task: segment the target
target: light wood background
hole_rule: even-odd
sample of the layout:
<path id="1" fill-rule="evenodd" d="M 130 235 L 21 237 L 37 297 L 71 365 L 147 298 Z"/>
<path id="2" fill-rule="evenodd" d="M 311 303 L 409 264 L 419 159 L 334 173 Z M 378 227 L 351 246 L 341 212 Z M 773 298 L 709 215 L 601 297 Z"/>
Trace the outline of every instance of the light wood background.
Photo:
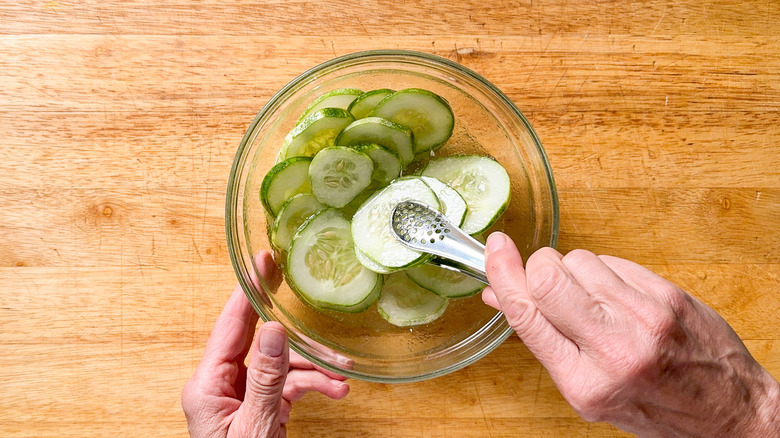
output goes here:
<path id="1" fill-rule="evenodd" d="M 371 48 L 413 49 L 447 57 L 481 73 L 507 93 L 530 120 L 547 148 L 560 192 L 562 252 L 579 247 L 632 259 L 671 279 L 721 312 L 764 366 L 780 378 L 780 3 L 772 1 L 652 0 L 454 1 L 266 1 L 256 2 L 157 0 L 104 1 L 6 0 L 0 1 L 0 437 L 186 437 L 179 389 L 195 368 L 212 324 L 235 283 L 224 237 L 224 192 L 233 154 L 250 121 L 272 94 L 299 73 L 334 56 Z M 538 362 L 514 337 L 480 362 L 448 376 L 417 384 L 385 385 L 353 381 L 350 397 L 336 402 L 310 394 L 294 407 L 290 436 L 369 437 L 612 437 L 624 435 L 609 425 L 584 423 L 565 403 Z"/>

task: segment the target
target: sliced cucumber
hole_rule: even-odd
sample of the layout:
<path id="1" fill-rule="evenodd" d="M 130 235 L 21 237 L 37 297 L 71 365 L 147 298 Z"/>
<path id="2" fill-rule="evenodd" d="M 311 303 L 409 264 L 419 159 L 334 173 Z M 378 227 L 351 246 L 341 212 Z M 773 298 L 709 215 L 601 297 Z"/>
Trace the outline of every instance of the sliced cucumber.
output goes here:
<path id="1" fill-rule="evenodd" d="M 375 163 L 374 173 L 371 179 L 375 182 L 377 187 L 382 187 L 386 185 L 391 181 L 399 176 L 402 169 L 400 161 L 397 154 L 391 151 L 387 148 L 378 144 L 370 143 L 371 144 L 356 145 L 355 149 L 369 156 Z"/>
<path id="2" fill-rule="evenodd" d="M 470 234 L 482 233 L 494 223 L 507 207 L 510 197 L 510 184 L 509 177 L 505 169 L 495 160 L 487 157 L 471 155 L 461 155 L 442 158 L 430 161 L 422 171 L 422 175 L 436 178 L 456 190 L 466 202 L 468 209 L 465 219 L 461 226 L 463 230 Z"/>
<path id="3" fill-rule="evenodd" d="M 306 193 L 302 193 L 294 196 L 285 202 L 281 207 L 277 217 L 273 224 L 271 235 L 271 242 L 278 248 L 283 251 L 288 251 L 292 237 L 300 226 L 310 217 L 317 212 L 327 208 L 324 204 L 320 203 L 312 194 Z"/>
<path id="4" fill-rule="evenodd" d="M 355 251 L 357 260 L 365 267 L 377 273 L 382 274 L 388 274 L 394 271 L 386 267 L 379 264 L 373 260 L 364 253 L 358 248 L 356 246 Z"/>
<path id="5" fill-rule="evenodd" d="M 357 211 L 367 199 L 374 195 L 375 191 L 372 191 L 372 187 L 370 184 L 367 189 L 357 195 L 352 201 L 342 208 L 340 210 L 347 218 L 351 220 L 351 219 Z"/>
<path id="6" fill-rule="evenodd" d="M 377 143 L 390 149 L 398 155 L 403 166 L 410 163 L 414 157 L 413 147 L 414 148 L 412 131 L 406 127 L 382 118 L 376 117 L 367 117 L 356 121 L 345 127 L 335 140 L 335 144 L 343 146 L 352 146 L 369 143 Z"/>
<path id="7" fill-rule="evenodd" d="M 362 90 L 351 88 L 343 88 L 330 91 L 322 95 L 313 101 L 304 111 L 298 121 L 299 123 L 308 116 L 318 110 L 324 108 L 338 108 L 347 110 L 356 98 L 364 94 Z"/>
<path id="8" fill-rule="evenodd" d="M 381 117 L 410 128 L 414 134 L 414 153 L 419 153 L 437 148 L 444 144 L 451 136 L 454 126 L 454 116 L 450 104 L 443 98 L 427 90 L 411 88 L 395 92 L 383 100 L 370 112 L 369 116 Z"/>
<path id="9" fill-rule="evenodd" d="M 344 109 L 334 108 L 323 108 L 312 113 L 295 126 L 286 136 L 280 152 L 281 157 L 286 158 L 297 156 L 313 156 L 320 150 L 326 147 L 333 146 L 337 136 L 344 128 L 354 121 L 353 116 Z"/>
<path id="10" fill-rule="evenodd" d="M 405 271 L 409 278 L 422 287 L 432 291 L 438 295 L 449 298 L 455 298 L 471 296 L 479 292 L 484 289 L 485 285 L 479 281 L 456 271 L 432 264 L 428 263 Z"/>
<path id="11" fill-rule="evenodd" d="M 334 209 L 326 209 L 314 215 L 301 226 L 293 237 L 287 259 L 288 282 L 303 300 L 315 307 L 346 312 L 358 312 L 366 309 L 377 299 L 382 276 L 364 267 L 357 261 L 350 230 L 350 222 Z"/>
<path id="12" fill-rule="evenodd" d="M 454 224 L 460 228 L 465 218 L 467 211 L 467 206 L 465 201 L 459 193 L 447 185 L 435 178 L 423 176 L 420 178 L 433 190 L 440 202 L 442 207 L 442 213 Z"/>
<path id="13" fill-rule="evenodd" d="M 408 178 L 396 180 L 364 202 L 352 218 L 352 233 L 356 246 L 370 258 L 379 264 L 393 270 L 414 266 L 422 263 L 429 258 L 428 254 L 412 250 L 399 243 L 394 236 L 390 226 L 390 216 L 394 207 L 401 201 L 412 199 L 425 204 L 439 211 L 441 207 L 433 191 L 419 178 Z"/>
<path id="14" fill-rule="evenodd" d="M 388 89 L 378 89 L 363 93 L 354 100 L 351 103 L 347 109 L 356 119 L 360 119 L 366 117 L 375 106 L 386 97 L 394 92 L 394 90 Z"/>
<path id="15" fill-rule="evenodd" d="M 352 148 L 335 146 L 325 148 L 318 152 L 312 160 L 309 169 L 313 194 L 322 203 L 332 207 L 341 208 L 349 203 L 371 183 L 374 170 L 374 162 L 369 156 Z"/>
<path id="16" fill-rule="evenodd" d="M 311 186 L 309 176 L 309 166 L 311 162 L 311 158 L 305 157 L 294 157 L 285 160 L 273 166 L 265 176 L 262 182 L 260 195 L 262 203 L 269 212 L 275 217 L 284 203 L 293 196 L 300 193 L 307 193 L 311 192 Z"/>
<path id="17" fill-rule="evenodd" d="M 403 273 L 399 272 L 389 276 L 383 285 L 377 308 L 382 317 L 391 324 L 402 327 L 425 324 L 433 321 L 442 315 L 446 309 L 448 303 L 447 299 L 419 286 Z"/>

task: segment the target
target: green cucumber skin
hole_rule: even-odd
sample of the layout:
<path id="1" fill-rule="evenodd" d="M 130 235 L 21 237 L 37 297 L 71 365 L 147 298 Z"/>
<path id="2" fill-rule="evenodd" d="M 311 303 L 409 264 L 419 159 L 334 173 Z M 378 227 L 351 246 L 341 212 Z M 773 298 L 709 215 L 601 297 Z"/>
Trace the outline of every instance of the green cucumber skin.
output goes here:
<path id="1" fill-rule="evenodd" d="M 426 274 L 422 273 L 416 273 L 415 270 L 419 270 L 425 266 L 420 266 L 404 271 L 408 277 L 418 285 L 442 297 L 453 299 L 470 297 L 482 291 L 487 286 L 462 274 L 465 278 L 465 280 L 473 280 L 473 287 L 468 288 L 464 288 L 464 291 L 456 294 L 449 293 L 441 290 L 442 287 L 446 287 L 446 284 L 442 284 L 438 286 L 432 285 L 430 281 L 426 281 L 417 275 L 422 276 Z M 433 266 L 439 269 L 447 269 L 435 266 Z M 440 280 L 433 280 L 439 282 L 444 283 Z"/>
<path id="2" fill-rule="evenodd" d="M 455 120 L 452 108 L 447 100 L 443 97 L 428 90 L 417 88 L 410 88 L 397 91 L 387 97 L 376 105 L 372 111 L 368 114 L 368 117 L 376 116 L 385 118 L 401 125 L 409 127 L 413 131 L 414 137 L 414 154 L 418 155 L 425 152 L 439 150 L 449 139 L 453 134 Z M 394 100 L 402 98 L 408 95 L 417 95 L 434 101 L 440 105 L 443 110 L 439 115 L 444 115 L 447 120 L 444 125 L 435 127 L 442 129 L 443 133 L 433 141 L 428 139 L 412 126 L 405 125 L 403 120 L 395 114 L 387 114 L 387 110 L 383 107 L 389 106 Z"/>
<path id="3" fill-rule="evenodd" d="M 318 105 L 325 100 L 337 96 L 354 96 L 353 100 L 345 107 L 338 106 L 324 107 L 327 108 L 335 108 L 342 109 L 347 111 L 354 101 L 363 94 L 365 94 L 362 90 L 353 88 L 342 88 L 340 89 L 336 89 L 325 93 L 317 98 L 310 104 L 307 107 L 301 115 L 296 123 L 300 123 L 307 117 L 313 113 Z M 321 107 L 316 109 L 322 109 Z"/>
<path id="4" fill-rule="evenodd" d="M 394 274 L 389 275 L 385 282 L 379 299 L 377 303 L 377 309 L 380 315 L 389 323 L 398 327 L 407 327 L 423 325 L 430 323 L 441 317 L 446 310 L 449 301 L 447 298 L 439 296 L 428 290 L 419 286 L 415 283 L 403 272 L 399 272 Z M 389 298 L 398 295 L 397 287 L 401 287 L 410 294 L 421 294 L 429 300 L 421 305 L 426 305 L 430 303 L 438 306 L 431 312 L 419 315 L 410 315 L 416 308 L 396 309 L 390 309 L 389 307 L 394 304 L 403 304 L 397 302 L 395 298 Z M 407 311 L 406 315 L 399 315 L 398 311 L 402 312 Z"/>
<path id="5" fill-rule="evenodd" d="M 309 203 L 304 210 L 311 210 L 307 218 L 328 207 L 317 201 L 313 194 L 305 193 L 301 193 L 291 197 L 280 207 L 278 217 L 273 223 L 271 233 L 271 242 L 277 250 L 287 253 L 290 243 L 297 229 L 293 230 L 288 236 L 282 233 L 280 228 L 283 226 L 282 221 L 285 212 L 288 208 L 292 208 L 294 204 L 305 202 Z M 302 197 L 311 198 L 306 200 Z M 303 224 L 304 220 L 298 227 Z M 314 206 L 314 210 L 310 209 Z"/>
<path id="6" fill-rule="evenodd" d="M 316 154 L 322 148 L 334 145 L 337 137 L 343 129 L 355 120 L 351 113 L 339 108 L 324 108 L 316 111 L 309 115 L 298 123 L 286 136 L 279 155 L 283 158 L 290 158 L 296 156 L 306 156 L 310 157 Z M 304 153 L 300 152 L 295 149 L 291 150 L 291 144 L 300 149 L 300 145 L 293 143 L 301 136 L 308 135 L 312 138 L 316 136 L 305 132 L 322 119 L 330 119 L 341 120 L 341 127 L 337 133 L 328 142 L 312 153 Z M 308 141 L 301 140 L 305 145 Z"/>
<path id="7" fill-rule="evenodd" d="M 298 289 L 293 282 L 287 282 L 291 289 L 296 295 L 300 299 L 311 307 L 317 310 L 327 310 L 336 311 L 342 313 L 347 313 L 354 314 L 363 312 L 370 308 L 380 297 L 383 284 L 383 276 L 377 273 L 377 282 L 369 295 L 361 302 L 352 306 L 343 306 L 335 305 L 331 303 L 314 300 L 309 297 Z"/>
<path id="8" fill-rule="evenodd" d="M 372 180 L 376 189 L 378 189 L 387 185 L 393 180 L 400 176 L 403 169 L 399 157 L 395 152 L 384 146 L 374 143 L 354 145 L 353 147 L 357 150 L 369 156 L 375 163 L 375 172 L 380 170 L 384 171 L 387 176 L 381 178 L 374 176 Z"/>
<path id="9" fill-rule="evenodd" d="M 429 261 L 430 256 L 421 258 L 401 267 L 391 268 L 386 268 L 391 272 L 383 273 L 377 273 L 374 286 L 361 302 L 348 305 L 335 304 L 315 299 L 300 290 L 295 283 L 293 276 L 288 273 L 289 264 L 289 251 L 280 263 L 288 282 L 289 286 L 299 299 L 316 310 L 321 311 L 335 311 L 349 313 L 357 313 L 362 312 L 374 305 L 381 296 L 381 291 L 384 284 L 391 275 L 403 275 L 409 282 L 438 296 L 445 299 L 445 303 L 442 307 L 446 310 L 446 299 L 451 298 L 458 298 L 471 296 L 479 292 L 481 288 L 463 294 L 455 295 L 448 295 L 445 293 L 440 293 L 432 289 L 425 286 L 409 275 L 409 271 L 418 267 Z M 444 104 L 452 115 L 452 110 L 448 102 L 444 98 L 426 90 L 416 89 L 408 89 L 397 92 L 388 89 L 374 90 L 364 93 L 356 89 L 342 89 L 340 90 L 335 90 L 319 97 L 313 101 L 299 119 L 299 124 L 287 135 L 289 136 L 296 132 L 299 136 L 318 119 L 312 120 L 305 126 L 299 126 L 306 122 L 306 117 L 310 117 L 319 111 L 326 109 L 325 113 L 334 109 L 330 107 L 321 108 L 316 111 L 311 110 L 318 102 L 322 102 L 326 98 L 331 96 L 331 93 L 349 90 L 362 93 L 356 96 L 346 108 L 339 108 L 352 118 L 352 122 L 362 119 L 351 112 L 351 109 L 358 103 L 364 95 L 370 95 L 375 92 L 387 92 L 388 94 L 385 98 L 380 101 L 367 113 L 363 116 L 370 117 L 374 117 L 374 110 L 380 106 L 380 104 L 396 93 L 423 93 L 427 97 L 431 97 L 437 99 Z M 343 215 L 347 214 L 350 209 L 357 210 L 360 205 L 368 201 L 360 202 L 368 197 L 369 200 L 378 194 L 382 191 L 382 187 L 374 181 L 372 176 L 371 183 L 346 206 L 333 208 L 327 208 L 314 214 L 302 224 L 294 234 L 292 241 L 298 233 L 304 229 L 306 224 L 314 219 L 325 210 L 330 210 L 339 211 Z M 412 141 L 412 152 L 413 160 L 407 161 L 415 161 L 422 160 L 427 161 L 433 159 L 433 152 L 443 146 L 449 139 L 452 134 L 454 127 L 454 118 L 450 125 L 449 132 L 444 140 L 432 146 L 428 146 L 423 150 L 418 150 L 418 146 L 415 138 L 414 131 L 405 125 L 395 122 L 395 124 L 407 129 L 410 133 L 410 137 Z M 265 178 L 261 185 L 261 200 L 264 207 L 271 216 L 276 216 L 281 213 L 283 206 L 289 203 L 289 199 L 280 206 L 276 208 L 276 214 L 267 204 L 266 196 L 263 195 L 271 189 L 273 182 L 269 180 L 267 184 Z M 347 301 L 356 301 L 351 298 L 360 299 L 367 290 L 371 282 L 370 277 L 364 277 L 357 282 L 348 284 L 353 285 L 359 285 L 360 292 L 356 294 L 347 292 L 347 295 L 337 295 L 343 297 L 350 296 Z M 478 234 L 488 229 L 503 213 L 507 209 L 509 200 L 506 201 L 498 210 L 493 217 L 491 223 L 486 226 L 482 230 L 476 231 L 472 234 Z M 423 173 L 430 163 L 424 162 L 422 163 L 411 163 L 420 175 Z M 306 141 L 313 145 L 320 142 L 316 132 L 307 138 Z M 340 299 L 333 295 L 326 294 L 314 294 L 317 296 L 344 302 L 344 298 Z M 329 281 L 333 277 L 327 276 L 325 280 L 321 280 L 319 270 L 312 270 L 312 275 L 320 281 Z M 313 284 L 315 288 L 318 283 L 312 283 L 309 276 L 303 275 L 303 281 L 311 289 Z M 428 109 L 435 109 L 436 105 L 425 105 L 425 110 L 421 113 L 440 114 Z M 395 175 L 398 176 L 389 183 L 392 184 L 393 182 L 418 177 L 410 176 L 401 176 Z M 377 306 L 377 310 L 387 321 L 391 317 L 385 313 L 381 307 Z M 343 127 L 336 136 L 331 144 L 339 145 L 338 140 L 344 130 Z M 269 220 L 269 236 L 276 227 L 276 223 Z M 279 151 L 279 156 L 284 158 L 287 141 Z M 377 145 L 395 156 L 399 155 L 383 145 Z M 350 146 L 359 151 L 365 153 L 359 144 L 343 146 Z M 317 155 L 316 153 L 309 157 L 297 156 L 293 158 L 307 159 L 311 162 L 312 158 Z M 430 322 L 429 321 L 400 325 L 406 327 L 406 326 L 423 324 Z M 336 123 L 326 123 L 324 129 L 329 129 L 326 127 L 338 125 Z M 403 173 L 403 167 L 409 164 L 409 162 L 401 162 L 401 168 Z M 266 178 L 277 167 L 275 166 L 267 173 Z M 318 243 L 310 247 L 317 249 L 320 244 Z M 397 107 L 402 107 L 404 102 L 398 102 Z M 432 321 L 441 316 L 443 311 L 430 321 Z M 300 247 L 305 251 L 306 249 L 306 243 Z M 274 172 L 277 174 L 283 169 L 283 167 Z M 379 165 L 375 160 L 374 169 Z M 276 165 L 282 164 L 288 160 L 284 160 Z M 334 278 L 338 279 L 334 283 L 339 284 L 338 280 L 339 276 Z M 337 289 L 344 286 L 341 282 Z M 421 303 L 425 303 L 430 301 L 422 300 Z M 366 267 L 367 270 L 374 272 L 370 268 Z M 303 142 L 299 145 L 304 145 L 308 143 Z M 353 230 L 350 225 L 350 234 Z M 358 260 L 356 255 L 357 262 L 363 264 Z M 391 135 L 389 138 L 396 138 Z M 431 189 L 435 194 L 436 190 Z M 302 259 L 297 259 L 298 263 Z M 354 250 L 358 251 L 357 246 Z M 339 115 L 344 116 L 340 112 Z M 318 128 L 317 132 L 321 132 Z M 370 193 L 373 189 L 374 193 Z M 315 196 L 312 192 L 311 196 Z M 364 254 L 367 257 L 372 260 L 371 258 Z M 369 155 L 372 160 L 374 159 Z M 378 262 L 377 265 L 381 266 Z M 304 150 L 300 148 L 298 150 Z"/>
<path id="10" fill-rule="evenodd" d="M 368 269 L 373 271 L 379 274 L 389 274 L 395 271 L 380 264 L 372 259 L 355 246 L 356 257 L 361 264 Z"/>
<path id="11" fill-rule="evenodd" d="M 306 162 L 308 166 L 311 161 L 311 157 L 292 157 L 274 165 L 266 174 L 261 184 L 260 196 L 261 202 L 268 213 L 269 212 L 275 218 L 284 201 L 274 208 L 270 203 L 268 197 L 275 179 L 286 169 L 298 163 Z M 288 199 L 296 194 L 310 192 L 310 187 L 307 191 L 302 191 L 289 193 L 287 197 Z M 308 168 L 306 173 L 308 176 Z"/>
<path id="12" fill-rule="evenodd" d="M 407 127 L 379 117 L 367 117 L 355 121 L 345 127 L 335 140 L 335 145 L 348 146 L 354 146 L 359 144 L 372 143 L 376 143 L 386 147 L 398 155 L 403 166 L 409 164 L 414 158 L 414 143 L 413 132 Z M 403 144 L 398 144 L 388 136 L 388 138 L 381 138 L 379 128 L 389 130 L 396 135 L 403 138 Z M 355 132 L 364 130 L 367 126 L 371 129 L 374 124 L 376 127 L 365 132 L 361 132 L 355 139 Z"/>
<path id="13" fill-rule="evenodd" d="M 377 89 L 366 92 L 354 99 L 347 109 L 351 113 L 352 113 L 356 120 L 366 117 L 374 107 L 386 97 L 394 92 L 394 90 L 388 89 Z M 368 108 L 362 108 L 366 105 L 362 104 L 368 99 L 378 99 L 375 103 Z"/>
<path id="14" fill-rule="evenodd" d="M 424 176 L 419 176 L 434 192 L 440 200 L 444 215 L 454 224 L 460 228 L 468 212 L 468 205 L 460 194 L 445 183 L 435 178 Z M 459 209 L 464 210 L 459 214 L 457 214 Z M 457 205 L 451 205 L 452 201 Z"/>
<path id="15" fill-rule="evenodd" d="M 470 160 L 481 161 L 485 160 L 491 162 L 499 167 L 506 177 L 508 191 L 504 200 L 501 205 L 495 208 L 492 218 L 484 225 L 478 229 L 467 229 L 470 211 L 467 212 L 462 228 L 470 234 L 475 235 L 482 233 L 489 229 L 503 214 L 507 210 L 511 197 L 511 183 L 505 169 L 496 159 L 488 156 L 459 154 L 430 160 L 419 173 L 419 175 L 432 177 L 436 178 L 458 191 L 469 206 L 467 196 L 462 193 L 456 188 L 452 186 L 452 182 L 447 178 L 440 178 L 440 172 L 434 169 L 435 166 L 439 166 L 448 161 Z M 459 170 L 465 167 L 460 165 Z M 456 166 L 450 164 L 451 168 Z"/>

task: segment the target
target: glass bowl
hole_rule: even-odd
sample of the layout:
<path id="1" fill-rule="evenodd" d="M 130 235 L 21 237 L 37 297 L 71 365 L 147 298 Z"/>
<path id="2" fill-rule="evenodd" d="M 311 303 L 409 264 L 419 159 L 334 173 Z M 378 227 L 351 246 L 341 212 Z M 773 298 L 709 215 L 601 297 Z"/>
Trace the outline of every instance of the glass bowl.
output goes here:
<path id="1" fill-rule="evenodd" d="M 301 301 L 283 280 L 279 285 L 261 278 L 258 256 L 273 251 L 266 231 L 269 224 L 259 197 L 262 179 L 274 163 L 283 140 L 307 105 L 324 93 L 337 88 L 380 89 L 424 88 L 442 96 L 450 103 L 456 118 L 452 137 L 435 155 L 475 154 L 493 157 L 505 167 L 511 179 L 511 199 L 507 210 L 489 231 L 502 230 L 514 240 L 525 258 L 541 246 L 556 246 L 558 227 L 558 203 L 552 172 L 544 150 L 531 125 L 506 95 L 480 75 L 452 61 L 428 54 L 406 51 L 367 51 L 335 58 L 304 72 L 279 91 L 261 110 L 249 127 L 239 146 L 232 168 L 227 190 L 226 215 L 227 240 L 232 263 L 245 293 L 262 319 L 279 321 L 288 330 L 291 348 L 316 364 L 349 377 L 378 382 L 406 382 L 428 379 L 457 370 L 483 357 L 503 342 L 512 332 L 503 315 L 483 303 L 479 294 L 469 298 L 453 299 L 442 317 L 428 324 L 411 327 L 395 327 L 381 318 L 374 305 L 366 311 L 354 314 L 315 310 Z"/>

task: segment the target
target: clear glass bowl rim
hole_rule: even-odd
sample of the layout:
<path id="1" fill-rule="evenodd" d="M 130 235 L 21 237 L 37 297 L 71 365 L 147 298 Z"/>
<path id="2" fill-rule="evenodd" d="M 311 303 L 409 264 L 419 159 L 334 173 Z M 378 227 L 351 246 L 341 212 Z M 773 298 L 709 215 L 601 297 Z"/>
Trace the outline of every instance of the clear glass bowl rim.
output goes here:
<path id="1" fill-rule="evenodd" d="M 240 190 L 237 184 L 246 149 L 250 146 L 253 136 L 261 122 L 274 113 L 283 102 L 303 84 L 320 73 L 329 72 L 331 68 L 344 64 L 348 66 L 357 61 L 363 60 L 390 61 L 421 61 L 452 69 L 476 81 L 495 95 L 502 104 L 520 120 L 531 136 L 541 159 L 550 192 L 552 220 L 549 246 L 555 248 L 557 244 L 559 229 L 559 211 L 558 196 L 551 166 L 547 155 L 538 136 L 528 120 L 512 101 L 502 91 L 481 75 L 466 67 L 448 59 L 427 53 L 408 50 L 370 50 L 351 53 L 330 59 L 301 73 L 273 95 L 262 108 L 249 126 L 239 145 L 230 171 L 227 189 L 225 211 L 225 223 L 228 249 L 232 265 L 242 289 L 263 321 L 273 320 L 248 292 L 249 286 L 248 281 L 240 265 L 236 235 L 239 230 L 233 227 L 240 225 L 235 219 L 235 204 L 231 202 L 237 195 Z M 316 364 L 337 373 L 367 381 L 386 383 L 405 383 L 419 381 L 441 376 L 461 369 L 477 361 L 495 349 L 513 333 L 513 329 L 507 325 L 506 329 L 490 343 L 484 346 L 476 353 L 460 361 L 438 370 L 411 376 L 395 377 L 385 377 L 352 372 L 334 366 L 314 356 L 291 340 L 290 347 L 296 352 Z M 500 311 L 495 317 L 503 317 Z"/>

